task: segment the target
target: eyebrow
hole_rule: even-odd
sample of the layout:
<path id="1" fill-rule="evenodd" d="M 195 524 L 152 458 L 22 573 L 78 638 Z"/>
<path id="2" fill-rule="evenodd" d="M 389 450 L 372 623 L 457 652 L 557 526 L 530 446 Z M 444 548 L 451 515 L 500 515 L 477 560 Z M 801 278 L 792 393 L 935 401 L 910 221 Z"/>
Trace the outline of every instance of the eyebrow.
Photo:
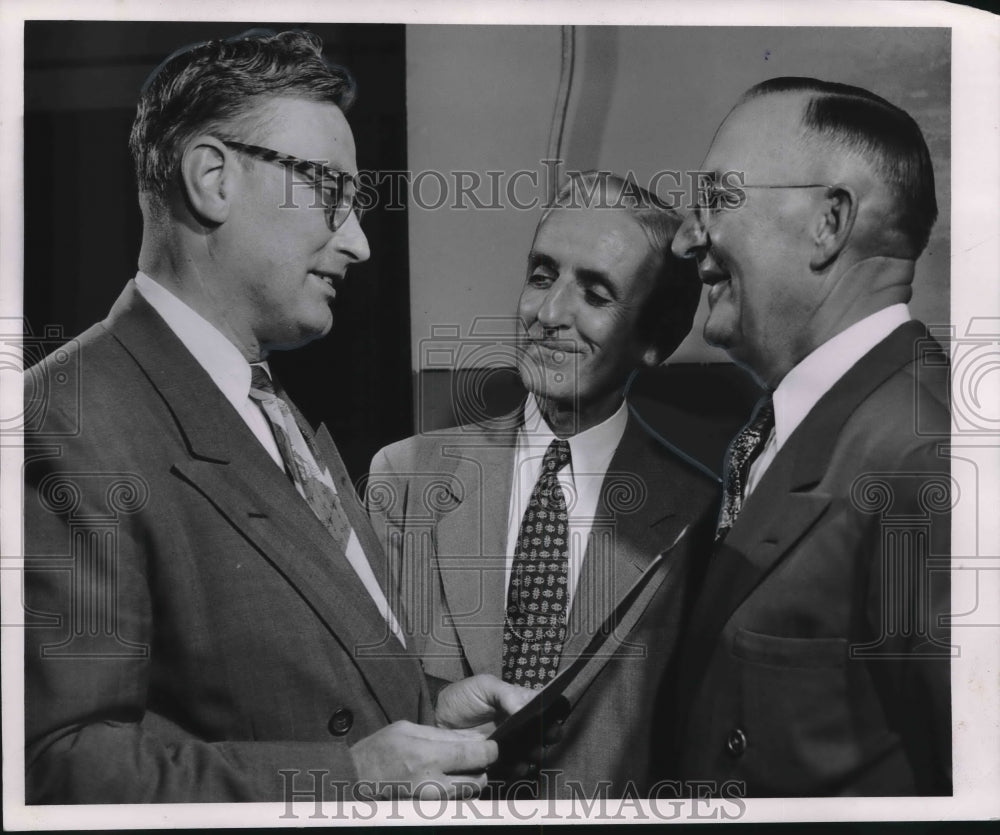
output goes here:
<path id="1" fill-rule="evenodd" d="M 588 287 L 598 285 L 606 289 L 612 299 L 617 301 L 621 295 L 606 272 L 599 270 L 584 268 L 576 269 L 574 274 L 577 281 Z M 528 255 L 528 263 L 529 271 L 539 266 L 548 268 L 555 272 L 559 272 L 559 264 L 557 260 L 544 253 L 533 250 Z"/>
<path id="2" fill-rule="evenodd" d="M 530 250 L 528 257 L 528 266 L 529 270 L 539 266 L 543 266 L 558 272 L 558 262 L 550 256 L 534 250 Z"/>

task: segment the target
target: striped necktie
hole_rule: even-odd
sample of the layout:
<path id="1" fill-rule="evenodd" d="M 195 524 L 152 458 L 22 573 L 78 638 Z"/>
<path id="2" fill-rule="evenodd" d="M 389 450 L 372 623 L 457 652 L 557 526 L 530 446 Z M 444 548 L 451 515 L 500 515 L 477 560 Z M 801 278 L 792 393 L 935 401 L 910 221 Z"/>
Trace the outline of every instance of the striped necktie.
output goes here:
<path id="1" fill-rule="evenodd" d="M 258 402 L 271 427 L 274 437 L 287 471 L 296 488 L 342 550 L 346 551 L 351 533 L 351 527 L 335 489 L 333 480 L 327 468 L 319 463 L 310 439 L 303 434 L 286 400 L 278 394 L 268 372 L 260 365 L 252 365 L 250 397 Z"/>

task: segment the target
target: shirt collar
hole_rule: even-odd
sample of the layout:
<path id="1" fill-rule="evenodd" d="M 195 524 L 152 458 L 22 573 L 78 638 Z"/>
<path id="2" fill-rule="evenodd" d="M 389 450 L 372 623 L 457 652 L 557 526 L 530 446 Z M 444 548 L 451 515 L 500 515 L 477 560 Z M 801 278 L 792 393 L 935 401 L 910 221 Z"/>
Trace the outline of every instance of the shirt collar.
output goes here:
<path id="1" fill-rule="evenodd" d="M 850 368 L 898 327 L 911 319 L 906 304 L 895 304 L 866 317 L 822 344 L 795 366 L 783 379 L 773 393 L 775 420 L 774 436 L 777 447 L 781 447 L 816 404 Z"/>
<path id="2" fill-rule="evenodd" d="M 136 285 L 141 295 L 155 310 L 208 374 L 219 389 L 230 402 L 238 404 L 247 399 L 250 387 L 251 373 L 250 366 L 237 347 L 209 322 L 165 287 L 139 270 L 135 278 Z"/>
<path id="3" fill-rule="evenodd" d="M 598 474 L 606 472 L 612 458 L 624 434 L 628 419 L 628 402 L 624 400 L 615 413 L 602 422 L 567 439 L 570 447 L 572 472 L 575 479 L 575 474 Z M 556 437 L 544 419 L 533 394 L 529 394 L 524 407 L 524 418 L 519 441 L 523 446 L 547 447 Z"/>

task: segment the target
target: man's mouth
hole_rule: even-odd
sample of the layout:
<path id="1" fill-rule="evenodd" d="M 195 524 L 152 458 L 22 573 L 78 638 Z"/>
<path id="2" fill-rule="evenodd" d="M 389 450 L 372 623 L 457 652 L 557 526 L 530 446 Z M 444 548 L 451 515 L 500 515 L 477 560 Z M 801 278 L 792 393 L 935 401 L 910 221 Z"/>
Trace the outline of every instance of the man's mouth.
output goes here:
<path id="1" fill-rule="evenodd" d="M 311 271 L 310 275 L 316 278 L 327 286 L 334 296 L 336 296 L 337 291 L 344 280 L 344 276 L 333 273 Z"/>
<path id="2" fill-rule="evenodd" d="M 526 347 L 536 347 L 542 350 L 553 358 L 556 362 L 560 362 L 568 354 L 579 353 L 579 347 L 573 340 L 545 338 L 530 338 L 525 341 Z"/>
<path id="3" fill-rule="evenodd" d="M 728 292 L 732 282 L 727 278 L 718 281 L 710 285 L 708 296 L 709 305 L 713 306 L 719 301 L 722 296 Z"/>
<path id="4" fill-rule="evenodd" d="M 709 287 L 708 298 L 710 306 L 715 304 L 730 288 L 732 276 L 728 273 L 717 269 L 705 270 L 699 269 L 699 277 L 703 284 Z"/>

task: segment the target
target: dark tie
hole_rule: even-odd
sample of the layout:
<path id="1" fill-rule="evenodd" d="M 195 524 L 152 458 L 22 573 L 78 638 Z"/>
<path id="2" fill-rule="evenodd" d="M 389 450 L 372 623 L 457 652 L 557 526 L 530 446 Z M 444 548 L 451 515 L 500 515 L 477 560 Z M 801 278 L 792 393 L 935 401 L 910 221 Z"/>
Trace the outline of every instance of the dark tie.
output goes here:
<path id="1" fill-rule="evenodd" d="M 351 527 L 335 490 L 332 478 L 327 468 L 319 463 L 312 445 L 298 425 L 288 403 L 278 394 L 268 373 L 260 365 L 252 365 L 250 397 L 258 402 L 269 423 L 286 469 L 296 488 L 342 550 L 346 552 L 351 532 Z"/>
<path id="2" fill-rule="evenodd" d="M 556 439 L 551 442 L 544 456 L 541 473 L 535 485 L 522 521 L 512 566 L 503 634 L 503 681 L 535 689 L 541 689 L 556 673 L 566 634 L 569 526 L 566 501 L 556 474 L 571 461 L 568 441 Z"/>
<path id="3" fill-rule="evenodd" d="M 773 404 L 770 396 L 766 396 L 757 403 L 751 420 L 735 437 L 728 448 L 724 480 L 724 490 L 723 501 L 716 532 L 716 541 L 723 540 L 734 524 L 743 504 L 745 487 L 749 470 L 754 460 L 763 450 L 766 441 L 774 426 Z"/>

